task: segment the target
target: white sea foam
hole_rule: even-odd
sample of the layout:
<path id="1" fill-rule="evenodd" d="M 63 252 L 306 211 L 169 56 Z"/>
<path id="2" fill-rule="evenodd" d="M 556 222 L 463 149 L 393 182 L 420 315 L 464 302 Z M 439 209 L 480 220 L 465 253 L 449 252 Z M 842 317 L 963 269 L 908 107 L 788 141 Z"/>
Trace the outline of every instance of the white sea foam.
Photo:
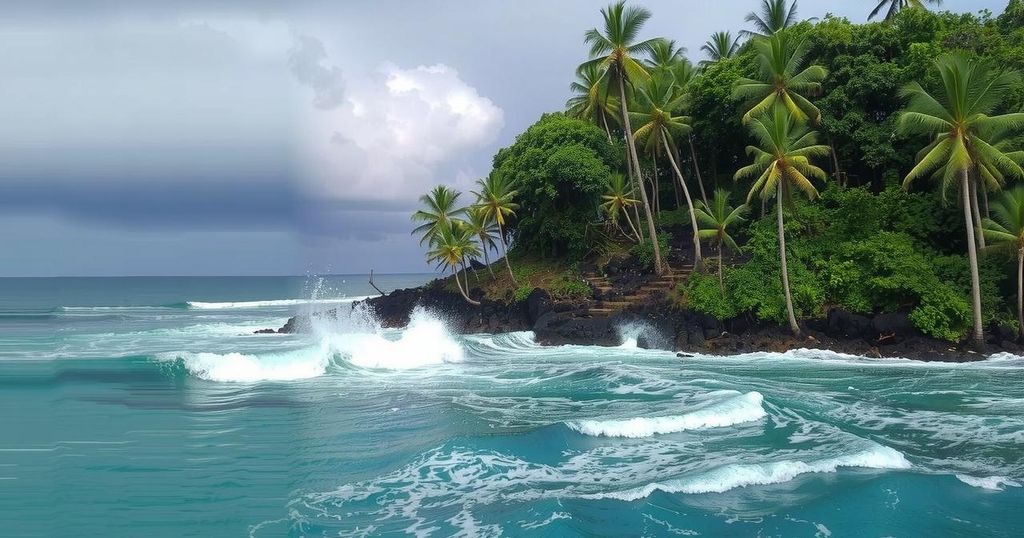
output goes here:
<path id="1" fill-rule="evenodd" d="M 399 333 L 397 339 L 391 338 L 382 331 L 362 333 L 328 334 L 324 335 L 330 346 L 343 354 L 351 364 L 365 368 L 392 369 L 408 369 L 463 360 L 463 350 L 442 320 L 417 307 L 411 315 L 409 325 Z"/>
<path id="2" fill-rule="evenodd" d="M 724 427 L 758 420 L 767 415 L 762 406 L 763 396 L 758 392 L 754 391 L 735 396 L 682 415 L 658 417 L 640 417 L 617 420 L 584 420 L 566 423 L 570 428 L 586 435 L 597 436 L 638 438 L 702 428 Z"/>
<path id="3" fill-rule="evenodd" d="M 988 490 L 999 491 L 1004 490 L 1004 486 L 1017 487 L 1022 487 L 1021 483 L 1015 481 L 1003 476 L 996 476 L 978 477 L 956 473 L 955 477 L 962 482 L 971 486 Z"/>
<path id="4" fill-rule="evenodd" d="M 245 301 L 225 302 L 212 302 L 190 301 L 186 303 L 189 309 L 206 310 L 239 309 L 251 309 L 271 307 L 277 307 L 318 304 L 339 304 L 350 303 L 368 298 L 370 296 L 356 296 L 352 297 L 327 299 L 292 299 Z"/>
<path id="5" fill-rule="evenodd" d="M 286 381 L 313 378 L 324 374 L 330 362 L 330 353 L 323 349 L 314 347 L 285 353 L 258 355 L 236 353 L 202 353 L 182 352 L 164 353 L 157 356 L 158 361 L 181 361 L 189 372 L 199 378 L 219 382 L 235 382 L 248 383 L 266 381 Z"/>
<path id="6" fill-rule="evenodd" d="M 647 497 L 655 491 L 689 494 L 721 493 L 737 488 L 758 485 L 767 485 L 787 482 L 802 474 L 813 473 L 832 473 L 841 468 L 906 469 L 912 467 L 901 452 L 878 444 L 873 448 L 849 455 L 809 462 L 789 460 L 758 464 L 729 464 L 695 476 L 654 483 L 626 490 L 585 495 L 586 498 L 600 499 L 605 498 L 633 501 Z"/>

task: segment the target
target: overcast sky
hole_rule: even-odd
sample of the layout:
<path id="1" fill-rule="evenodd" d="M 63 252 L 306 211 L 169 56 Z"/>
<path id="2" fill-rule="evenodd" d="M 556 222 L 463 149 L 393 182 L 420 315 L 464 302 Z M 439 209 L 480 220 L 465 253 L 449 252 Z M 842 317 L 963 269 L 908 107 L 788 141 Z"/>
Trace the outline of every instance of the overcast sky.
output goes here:
<path id="1" fill-rule="evenodd" d="M 249 1 L 119 2 L 111 0 L 72 0 L 1 4 L 0 40 L 0 275 L 235 275 L 427 271 L 422 249 L 409 234 L 409 216 L 417 196 L 439 182 L 465 188 L 489 171 L 491 156 L 544 112 L 561 109 L 576 65 L 585 59 L 582 32 L 600 23 L 600 2 L 578 0 L 542 1 Z M 643 37 L 667 36 L 687 47 L 693 60 L 710 32 L 743 28 L 743 15 L 757 6 L 755 0 L 663 0 L 643 2 L 654 14 Z M 800 0 L 800 17 L 834 14 L 863 22 L 875 1 Z M 952 11 L 1003 10 L 1007 0 L 945 0 L 944 7 Z"/>

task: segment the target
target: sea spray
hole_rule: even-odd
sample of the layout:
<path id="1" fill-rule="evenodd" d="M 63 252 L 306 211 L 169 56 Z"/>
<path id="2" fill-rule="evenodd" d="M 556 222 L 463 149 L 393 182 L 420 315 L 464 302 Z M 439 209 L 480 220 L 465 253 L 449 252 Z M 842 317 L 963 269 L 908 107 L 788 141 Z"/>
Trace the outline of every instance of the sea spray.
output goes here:
<path id="1" fill-rule="evenodd" d="M 655 327 L 649 322 L 642 320 L 633 320 L 614 326 L 620 341 L 620 348 L 627 349 L 636 349 L 640 347 L 658 349 L 672 349 L 669 340 Z"/>

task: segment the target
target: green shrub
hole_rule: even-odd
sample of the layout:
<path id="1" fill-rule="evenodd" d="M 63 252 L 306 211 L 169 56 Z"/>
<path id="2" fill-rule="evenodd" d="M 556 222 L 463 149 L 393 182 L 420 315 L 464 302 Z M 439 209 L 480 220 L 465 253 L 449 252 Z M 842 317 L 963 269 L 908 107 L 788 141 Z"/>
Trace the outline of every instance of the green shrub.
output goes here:
<path id="1" fill-rule="evenodd" d="M 653 270 L 654 266 L 654 251 L 653 244 L 648 240 L 643 243 L 635 245 L 630 249 L 630 253 L 635 256 L 641 265 L 648 270 Z M 667 233 L 660 233 L 658 236 L 658 241 L 661 253 L 663 258 L 668 254 L 668 244 L 671 238 L 671 234 Z"/>
<path id="2" fill-rule="evenodd" d="M 578 273 L 570 271 L 560 276 L 554 280 L 550 286 L 549 291 L 554 298 L 562 300 L 577 300 L 587 298 L 592 295 L 592 291 L 589 285 Z"/>
<path id="3" fill-rule="evenodd" d="M 513 297 L 515 302 L 522 302 L 526 300 L 534 288 L 532 285 L 526 284 L 521 284 L 515 291 Z"/>

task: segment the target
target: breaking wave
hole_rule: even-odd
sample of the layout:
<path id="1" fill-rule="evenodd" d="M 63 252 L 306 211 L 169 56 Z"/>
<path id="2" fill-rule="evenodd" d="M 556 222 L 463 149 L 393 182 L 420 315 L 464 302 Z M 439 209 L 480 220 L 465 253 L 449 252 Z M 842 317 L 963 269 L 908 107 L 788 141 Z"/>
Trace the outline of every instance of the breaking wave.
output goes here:
<path id="1" fill-rule="evenodd" d="M 188 309 L 207 310 L 238 309 L 250 309 L 272 307 L 324 304 L 341 304 L 350 303 L 363 300 L 370 296 L 355 296 L 353 297 L 326 299 L 291 299 L 247 301 L 215 302 L 188 301 L 185 303 Z"/>
<path id="2" fill-rule="evenodd" d="M 763 397 L 760 392 L 751 391 L 682 415 L 658 417 L 642 417 L 614 420 L 584 420 L 566 423 L 568 427 L 582 434 L 594 436 L 638 438 L 647 437 L 659 434 L 673 433 L 702 428 L 724 427 L 758 420 L 767 415 L 762 406 Z"/>
<path id="3" fill-rule="evenodd" d="M 656 491 L 687 494 L 720 493 L 742 487 L 783 483 L 790 481 L 802 474 L 815 473 L 834 473 L 840 468 L 907 469 L 912 466 L 900 451 L 881 445 L 877 445 L 869 449 L 849 455 L 808 462 L 796 460 L 787 460 L 758 464 L 729 464 L 695 476 L 655 483 L 616 492 L 599 493 L 585 496 L 586 498 L 599 499 L 603 498 L 633 501 L 645 498 Z"/>
<path id="4" fill-rule="evenodd" d="M 1004 486 L 1017 487 L 1021 487 L 1020 483 L 1003 476 L 976 477 L 962 474 L 956 474 L 955 477 L 962 482 L 971 486 L 987 490 L 1000 491 L 1004 490 Z"/>

